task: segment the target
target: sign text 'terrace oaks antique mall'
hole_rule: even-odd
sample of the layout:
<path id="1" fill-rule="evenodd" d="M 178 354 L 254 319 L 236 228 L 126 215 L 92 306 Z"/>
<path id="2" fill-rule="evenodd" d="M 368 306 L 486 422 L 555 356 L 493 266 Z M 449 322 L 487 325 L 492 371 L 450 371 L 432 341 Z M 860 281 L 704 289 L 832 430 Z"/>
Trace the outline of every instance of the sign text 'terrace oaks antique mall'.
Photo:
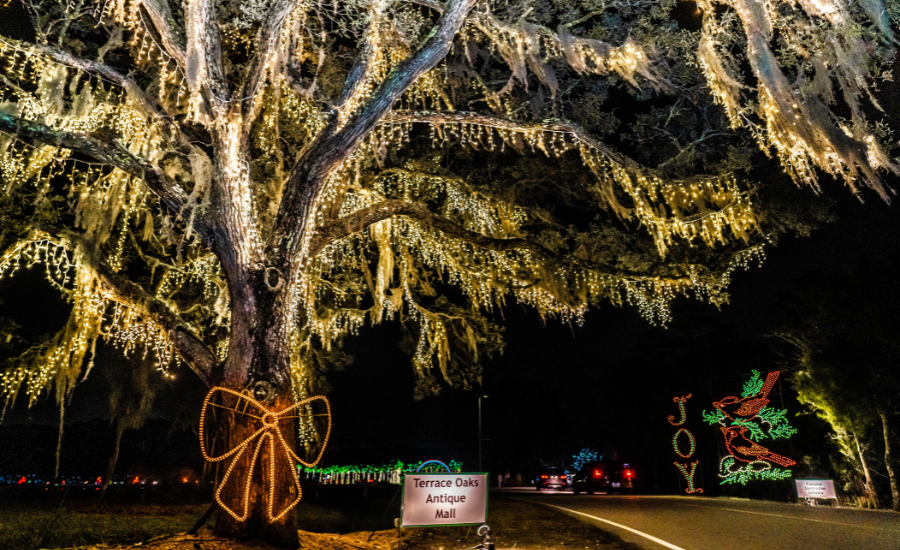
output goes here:
<path id="1" fill-rule="evenodd" d="M 486 519 L 488 479 L 485 473 L 430 473 L 428 474 L 405 474 L 403 483 L 402 527 L 416 526 L 453 525 L 483 523 Z"/>

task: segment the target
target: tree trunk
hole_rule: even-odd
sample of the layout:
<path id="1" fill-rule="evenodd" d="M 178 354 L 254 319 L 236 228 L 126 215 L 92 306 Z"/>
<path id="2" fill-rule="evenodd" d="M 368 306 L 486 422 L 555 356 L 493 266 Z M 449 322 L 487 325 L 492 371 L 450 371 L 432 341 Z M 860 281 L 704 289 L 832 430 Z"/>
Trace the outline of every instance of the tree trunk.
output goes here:
<path id="1" fill-rule="evenodd" d="M 111 455 L 107 470 L 103 478 L 100 495 L 100 499 L 103 499 L 111 481 L 117 462 L 119 454 L 121 441 L 124 431 L 124 423 L 117 419 L 116 424 L 116 434 L 113 454 Z"/>
<path id="2" fill-rule="evenodd" d="M 226 460 L 224 467 L 226 472 L 232 468 L 229 476 L 222 481 L 220 499 L 239 516 L 247 516 L 244 521 L 224 509 L 218 511 L 215 531 L 218 536 L 233 539 L 249 537 L 287 548 L 299 548 L 298 532 L 296 525 L 296 507 L 292 508 L 278 520 L 270 522 L 270 517 L 277 516 L 300 495 L 291 471 L 295 466 L 294 462 L 281 448 L 277 438 L 268 440 L 275 444 L 274 453 L 275 464 L 274 475 L 270 474 L 270 455 L 274 448 L 259 436 L 251 443 L 232 467 L 230 458 Z M 230 450 L 240 445 L 262 426 L 259 420 L 243 415 L 226 415 L 220 427 L 224 432 L 226 444 L 224 450 Z M 296 433 L 294 419 L 279 421 L 280 432 L 289 446 L 295 448 Z M 289 394 L 281 396 L 269 409 L 276 412 L 292 405 L 292 399 Z M 248 477 L 250 481 L 250 490 L 246 502 L 244 496 Z M 251 470 L 252 457 L 259 445 L 259 454 Z M 269 502 L 269 492 L 274 488 L 274 502 Z"/>
<path id="3" fill-rule="evenodd" d="M 296 418 L 285 418 L 275 422 L 277 429 L 271 429 L 255 437 L 241 454 L 224 459 L 217 489 L 221 500 L 233 513 L 220 507 L 215 528 L 217 536 L 233 539 L 249 537 L 282 547 L 295 548 L 299 546 L 295 506 L 282 514 L 300 495 L 294 476 L 295 462 L 283 449 L 281 439 L 296 453 Z M 229 286 L 233 302 L 230 350 L 221 385 L 237 392 L 248 391 L 250 396 L 271 412 L 279 412 L 293 405 L 290 371 L 289 331 L 284 325 L 284 288 L 275 289 L 263 279 L 265 272 L 246 272 Z M 221 405 L 241 412 L 218 409 L 215 429 L 221 443 L 215 454 L 221 455 L 241 445 L 264 426 L 265 413 L 246 400 L 224 393 Z M 245 492 L 249 479 L 249 492 L 245 501 Z M 270 469 L 274 459 L 274 474 Z M 258 455 L 254 463 L 253 458 L 258 449 Z M 285 415 L 296 417 L 296 412 Z M 270 490 L 274 496 L 270 503 Z"/>
<path id="4" fill-rule="evenodd" d="M 859 458 L 865 477 L 865 489 L 866 497 L 872 507 L 877 508 L 879 507 L 877 495 L 875 490 L 870 471 L 867 465 L 857 434 L 854 431 L 853 436 Z"/>
<path id="5" fill-rule="evenodd" d="M 879 411 L 879 415 L 882 421 L 885 446 L 885 451 L 884 455 L 885 463 L 889 479 L 892 497 L 892 510 L 900 512 L 900 487 L 898 487 L 898 482 L 897 475 L 894 469 L 892 462 L 890 433 L 887 415 L 884 411 Z"/>

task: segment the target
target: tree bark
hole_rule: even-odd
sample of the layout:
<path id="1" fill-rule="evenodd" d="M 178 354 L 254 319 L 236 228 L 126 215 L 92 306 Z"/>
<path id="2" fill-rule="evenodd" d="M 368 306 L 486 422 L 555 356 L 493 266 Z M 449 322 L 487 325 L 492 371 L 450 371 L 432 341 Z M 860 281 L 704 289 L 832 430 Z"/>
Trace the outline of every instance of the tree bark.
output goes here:
<path id="1" fill-rule="evenodd" d="M 250 514 L 242 521 L 221 508 L 218 513 L 215 529 L 217 536 L 233 539 L 248 537 L 286 548 L 299 548 L 299 541 L 296 523 L 296 506 L 278 520 L 270 522 L 270 514 L 276 516 L 300 495 L 290 469 L 295 467 L 294 463 L 279 446 L 279 442 L 272 440 L 275 447 L 260 441 L 261 449 L 251 470 L 251 462 L 257 445 L 258 437 L 236 461 L 220 493 L 221 500 L 240 516 Z M 258 420 L 239 414 L 225 416 L 220 426 L 226 441 L 225 451 L 240 445 L 262 426 Z M 279 421 L 280 431 L 288 445 L 295 449 L 296 435 L 294 419 Z M 290 393 L 280 396 L 269 408 L 273 411 L 279 411 L 292 405 Z M 269 473 L 270 455 L 274 451 L 275 462 L 274 476 Z M 244 502 L 244 492 L 248 477 L 250 478 L 250 489 L 248 499 Z M 274 502 L 269 502 L 269 491 L 274 488 Z M 225 471 L 230 467 L 230 462 L 226 462 Z"/>
<path id="2" fill-rule="evenodd" d="M 117 462 L 119 454 L 121 441 L 124 431 L 124 423 L 117 419 L 116 424 L 116 434 L 114 448 L 105 474 L 103 478 L 100 494 L 100 500 L 103 499 L 110 484 Z"/>
<path id="3" fill-rule="evenodd" d="M 889 424 L 887 415 L 884 411 L 879 411 L 879 415 L 882 421 L 885 448 L 884 459 L 889 479 L 892 497 L 892 510 L 900 512 L 900 487 L 898 483 L 897 475 L 892 464 L 891 443 Z"/>
<path id="4" fill-rule="evenodd" d="M 872 507 L 877 509 L 879 505 L 877 496 L 869 469 L 856 433 L 854 431 L 853 436 L 859 458 L 863 471 L 865 479 L 865 487 L 866 497 Z"/>
<path id="5" fill-rule="evenodd" d="M 293 405 L 290 367 L 289 331 L 283 326 L 285 291 L 284 286 L 267 284 L 265 269 L 245 268 L 240 263 L 225 267 L 230 272 L 229 285 L 233 307 L 229 356 L 219 385 L 240 392 L 248 389 L 251 397 L 274 413 Z M 221 500 L 239 516 L 247 515 L 245 521 L 220 508 L 214 532 L 219 536 L 232 539 L 249 537 L 287 548 L 299 547 L 295 507 L 278 520 L 270 521 L 270 516 L 276 516 L 299 496 L 291 469 L 296 467 L 293 459 L 286 454 L 276 434 L 272 440 L 257 435 L 238 459 L 228 458 L 222 463 Z M 215 453 L 220 455 L 242 444 L 264 425 L 260 418 L 224 411 L 216 422 L 217 435 L 224 444 Z M 296 450 L 296 421 L 292 418 L 278 421 L 279 432 L 290 449 Z M 247 401 L 227 395 L 221 404 L 226 407 L 242 409 Z M 257 416 L 262 413 L 252 405 L 244 411 Z M 250 482 L 249 495 L 245 503 L 244 493 L 248 478 Z M 274 456 L 274 476 L 270 472 L 270 460 Z M 259 454 L 254 463 L 253 456 L 259 445 Z M 236 460 L 228 477 L 232 460 Z M 275 496 L 270 503 L 270 490 Z"/>

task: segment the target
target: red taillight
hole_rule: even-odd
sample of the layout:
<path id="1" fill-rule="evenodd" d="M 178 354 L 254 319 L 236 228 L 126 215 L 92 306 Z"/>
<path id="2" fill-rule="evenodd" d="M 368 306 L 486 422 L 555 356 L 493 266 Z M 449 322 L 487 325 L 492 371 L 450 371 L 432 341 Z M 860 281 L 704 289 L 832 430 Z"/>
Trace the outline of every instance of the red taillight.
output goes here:
<path id="1" fill-rule="evenodd" d="M 595 470 L 593 474 L 595 478 L 596 477 L 601 477 L 603 474 L 601 470 Z"/>
<path id="2" fill-rule="evenodd" d="M 549 477 L 546 475 L 541 475 L 542 480 L 543 479 L 547 479 Z"/>

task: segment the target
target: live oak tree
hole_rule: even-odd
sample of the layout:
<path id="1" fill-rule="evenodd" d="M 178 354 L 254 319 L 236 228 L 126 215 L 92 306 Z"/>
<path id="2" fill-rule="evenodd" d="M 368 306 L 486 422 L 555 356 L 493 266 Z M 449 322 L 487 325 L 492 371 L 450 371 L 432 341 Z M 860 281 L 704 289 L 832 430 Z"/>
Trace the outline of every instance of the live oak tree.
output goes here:
<path id="1" fill-rule="evenodd" d="M 900 485 L 894 452 L 899 444 L 895 419 L 900 413 L 900 375 L 895 367 L 900 352 L 895 335 L 899 329 L 893 312 L 898 305 L 895 294 L 886 291 L 894 286 L 900 263 L 892 254 L 875 269 L 863 262 L 855 266 L 846 266 L 843 274 L 824 274 L 809 281 L 785 316 L 779 336 L 782 341 L 789 343 L 796 364 L 793 382 L 800 401 L 828 423 L 845 463 L 849 465 L 844 481 L 847 486 L 852 486 L 855 477 L 860 479 L 861 495 L 871 506 L 877 507 L 879 503 L 873 472 L 885 478 L 890 489 L 892 509 L 900 512 Z"/>
<path id="2" fill-rule="evenodd" d="M 69 322 L 55 337 L 21 354 L 0 380 L 7 401 L 24 392 L 32 401 L 51 388 L 62 405 L 90 363 L 97 338 L 152 355 L 163 374 L 182 363 L 208 384 L 246 391 L 275 411 L 319 390 L 322 365 L 340 361 L 340 340 L 366 324 L 399 318 L 413 338 L 413 364 L 422 392 L 433 391 L 435 368 L 451 384 L 477 383 L 479 352 L 499 347 L 498 330 L 485 315 L 512 299 L 535 307 L 544 316 L 580 322 L 587 308 L 604 300 L 635 304 L 650 321 L 666 322 L 671 299 L 686 294 L 721 304 L 732 270 L 762 257 L 766 236 L 792 224 L 791 206 L 758 212 L 754 203 L 749 144 L 778 159 L 796 183 L 817 188 L 819 172 L 844 180 L 856 193 L 865 186 L 888 198 L 883 174 L 899 170 L 882 147 L 890 133 L 877 120 L 876 85 L 892 58 L 897 2 L 704 0 L 696 4 L 699 31 L 682 31 L 674 20 L 675 1 L 637 0 L 316 0 L 109 0 L 105 2 L 25 0 L 36 40 L 0 37 L 0 155 L 5 251 L 0 276 L 37 262 L 73 305 Z M 226 536 L 252 535 L 289 545 L 297 543 L 292 514 L 267 521 L 267 477 L 255 474 L 247 522 L 219 513 L 217 531 Z M 287 434 L 290 444 L 314 451 L 322 431 L 306 416 Z M 252 434 L 249 422 L 224 423 L 224 448 L 232 448 Z M 551 203 L 573 206 L 590 215 L 571 225 Z M 279 468 L 274 482 L 279 490 L 292 491 L 288 468 Z M 250 475 L 247 456 L 235 470 L 241 478 Z"/>

